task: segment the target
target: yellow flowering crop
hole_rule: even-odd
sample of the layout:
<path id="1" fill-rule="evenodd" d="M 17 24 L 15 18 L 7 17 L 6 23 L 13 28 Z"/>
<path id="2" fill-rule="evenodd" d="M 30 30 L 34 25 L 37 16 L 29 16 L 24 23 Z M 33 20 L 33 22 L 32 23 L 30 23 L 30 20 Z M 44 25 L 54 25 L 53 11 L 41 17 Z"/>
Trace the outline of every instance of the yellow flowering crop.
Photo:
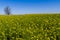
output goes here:
<path id="1" fill-rule="evenodd" d="M 0 40 L 60 40 L 60 14 L 30 14 L 32 15 L 28 14 L 30 15 L 0 15 Z"/>

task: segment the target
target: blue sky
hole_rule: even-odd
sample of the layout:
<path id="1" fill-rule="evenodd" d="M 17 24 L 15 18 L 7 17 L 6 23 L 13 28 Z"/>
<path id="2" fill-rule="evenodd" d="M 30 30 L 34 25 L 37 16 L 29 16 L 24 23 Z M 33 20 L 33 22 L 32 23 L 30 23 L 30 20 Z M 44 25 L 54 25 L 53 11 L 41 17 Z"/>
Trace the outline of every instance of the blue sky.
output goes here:
<path id="1" fill-rule="evenodd" d="M 8 6 L 11 8 L 11 13 L 14 14 L 22 14 L 35 13 L 59 13 L 60 11 L 60 0 L 0 0 L 0 14 L 4 14 L 4 9 L 7 5 Z"/>

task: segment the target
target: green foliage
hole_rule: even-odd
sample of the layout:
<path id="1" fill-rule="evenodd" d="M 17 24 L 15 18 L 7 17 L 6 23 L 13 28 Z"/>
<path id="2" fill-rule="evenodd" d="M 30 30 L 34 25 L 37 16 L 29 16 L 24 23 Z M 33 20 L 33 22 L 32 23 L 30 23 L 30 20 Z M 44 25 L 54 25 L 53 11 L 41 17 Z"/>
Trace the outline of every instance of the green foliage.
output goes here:
<path id="1" fill-rule="evenodd" d="M 1 16 L 0 14 L 0 40 L 60 40 L 60 14 L 32 14 L 28 15 L 21 15 L 23 16 L 17 15 L 9 15 L 3 16 L 4 15 Z"/>

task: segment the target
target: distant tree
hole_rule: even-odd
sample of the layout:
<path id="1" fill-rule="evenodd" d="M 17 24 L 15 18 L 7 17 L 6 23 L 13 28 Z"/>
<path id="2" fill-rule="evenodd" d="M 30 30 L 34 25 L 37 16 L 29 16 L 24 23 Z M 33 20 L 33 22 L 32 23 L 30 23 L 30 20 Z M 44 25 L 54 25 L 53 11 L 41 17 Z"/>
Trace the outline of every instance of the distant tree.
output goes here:
<path id="1" fill-rule="evenodd" d="M 10 15 L 11 14 L 10 10 L 11 9 L 7 6 L 4 10 L 7 15 Z"/>

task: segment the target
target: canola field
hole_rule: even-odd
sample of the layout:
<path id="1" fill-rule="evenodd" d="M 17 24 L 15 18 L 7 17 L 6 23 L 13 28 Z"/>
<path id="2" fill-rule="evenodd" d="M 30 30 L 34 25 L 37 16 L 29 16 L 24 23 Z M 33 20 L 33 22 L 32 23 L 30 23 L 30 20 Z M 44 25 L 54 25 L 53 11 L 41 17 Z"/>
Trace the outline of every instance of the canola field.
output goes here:
<path id="1" fill-rule="evenodd" d="M 60 14 L 27 14 L 25 15 L 0 15 L 0 40 L 60 40 Z"/>

